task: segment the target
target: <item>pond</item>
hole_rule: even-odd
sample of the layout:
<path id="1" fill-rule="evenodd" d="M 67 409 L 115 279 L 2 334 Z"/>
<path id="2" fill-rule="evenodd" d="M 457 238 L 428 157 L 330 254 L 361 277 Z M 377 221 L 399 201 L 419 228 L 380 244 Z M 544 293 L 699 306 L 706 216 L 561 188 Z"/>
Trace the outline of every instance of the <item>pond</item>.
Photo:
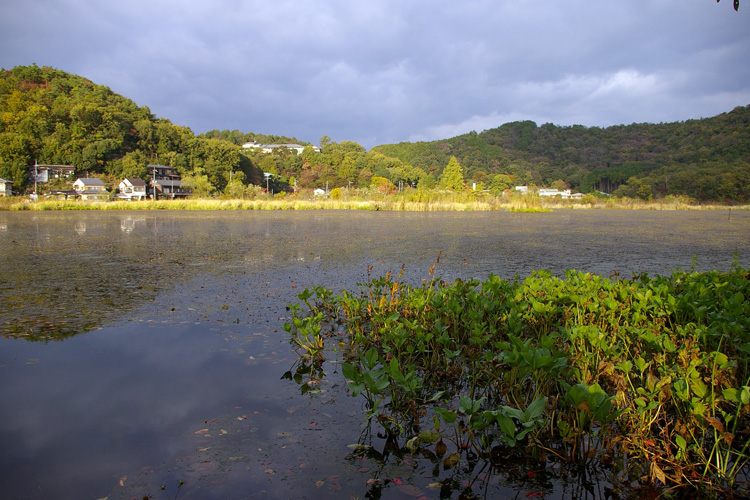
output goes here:
<path id="1" fill-rule="evenodd" d="M 525 276 L 541 268 L 559 275 L 567 268 L 628 278 L 634 273 L 665 274 L 677 269 L 728 270 L 734 262 L 750 266 L 750 212 L 704 211 L 695 212 L 558 210 L 552 213 L 404 213 L 335 211 L 285 212 L 0 212 L 0 377 L 0 488 L 4 497 L 17 499 L 244 498 L 511 498 L 533 496 L 604 498 L 607 487 L 591 471 L 541 470 L 509 464 L 508 470 L 489 472 L 462 468 L 437 474 L 427 461 L 396 450 L 378 449 L 373 457 L 351 452 L 363 431 L 361 401 L 348 396 L 335 353 L 329 353 L 323 380 L 314 386 L 288 379 L 298 357 L 281 326 L 290 318 L 286 308 L 303 289 L 319 285 L 352 290 L 370 278 L 403 269 L 406 281 L 419 283 L 435 263 L 442 279 Z"/>

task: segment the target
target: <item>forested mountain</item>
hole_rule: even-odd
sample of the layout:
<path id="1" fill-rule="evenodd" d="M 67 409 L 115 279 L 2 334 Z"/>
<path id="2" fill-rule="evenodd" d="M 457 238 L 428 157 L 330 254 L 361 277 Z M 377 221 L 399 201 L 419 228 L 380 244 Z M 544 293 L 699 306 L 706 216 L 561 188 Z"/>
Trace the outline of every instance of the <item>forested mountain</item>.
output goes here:
<path id="1" fill-rule="evenodd" d="M 156 118 L 146 106 L 138 106 L 131 100 L 114 93 L 107 87 L 95 84 L 84 78 L 51 68 L 33 65 L 0 71 L 0 177 L 13 180 L 15 189 L 19 190 L 29 182 L 28 167 L 34 163 L 74 165 L 78 174 L 86 173 L 116 180 L 125 177 L 149 178 L 148 163 L 172 165 L 182 174 L 207 179 L 215 189 L 224 189 L 232 177 L 245 179 L 260 184 L 263 176 L 233 143 L 207 136 L 196 137 L 189 128 L 172 124 L 168 119 Z"/>
<path id="2" fill-rule="evenodd" d="M 12 180 L 17 191 L 29 186 L 29 166 L 37 163 L 74 165 L 78 174 L 97 175 L 112 187 L 123 177 L 149 178 L 148 163 L 173 165 L 202 194 L 222 192 L 241 197 L 249 184 L 266 187 L 263 172 L 273 174 L 269 181 L 275 193 L 295 187 L 367 187 L 390 191 L 396 186 L 423 188 L 445 187 L 444 171 L 449 164 L 463 179 L 497 195 L 514 184 L 529 184 L 644 198 L 683 194 L 702 201 L 750 202 L 750 105 L 710 118 L 663 124 L 636 124 L 603 128 L 578 126 L 564 127 L 527 121 L 510 123 L 479 133 L 474 132 L 445 140 L 378 146 L 369 151 L 353 141 L 335 143 L 325 136 L 321 139 L 322 152 L 307 147 L 300 155 L 279 147 L 272 155 L 239 147 L 245 142 L 306 144 L 292 137 L 214 130 L 197 136 L 188 128 L 172 124 L 167 118 L 156 118 L 146 106 L 142 106 L 84 78 L 55 69 L 33 65 L 0 70 L 0 177 Z"/>
<path id="3" fill-rule="evenodd" d="M 714 117 L 675 123 L 622 125 L 605 128 L 576 126 L 564 127 L 547 124 L 539 126 L 531 121 L 515 122 L 478 133 L 474 132 L 445 140 L 379 146 L 374 149 L 437 175 L 454 155 L 463 167 L 467 178 L 489 183 L 497 175 L 510 175 L 517 184 L 535 184 L 540 186 L 565 185 L 584 192 L 601 191 L 634 197 L 685 195 L 701 200 L 750 201 L 750 105 Z"/>

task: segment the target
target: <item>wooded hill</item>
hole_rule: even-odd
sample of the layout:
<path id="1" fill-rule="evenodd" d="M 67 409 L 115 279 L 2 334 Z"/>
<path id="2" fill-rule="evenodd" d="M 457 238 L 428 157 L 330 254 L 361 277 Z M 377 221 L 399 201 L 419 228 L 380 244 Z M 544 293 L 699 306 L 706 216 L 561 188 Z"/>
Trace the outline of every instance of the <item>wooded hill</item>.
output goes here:
<path id="1" fill-rule="evenodd" d="M 265 187 L 263 172 L 274 174 L 270 184 L 275 193 L 297 187 L 376 187 L 384 192 L 398 185 L 429 189 L 441 185 L 442 172 L 455 156 L 464 180 L 496 194 L 517 183 L 643 198 L 682 195 L 705 201 L 750 202 L 750 106 L 741 107 L 712 118 L 665 124 L 637 124 L 603 128 L 578 126 L 564 127 L 527 121 L 510 123 L 479 133 L 474 132 L 445 140 L 377 146 L 369 152 L 355 142 L 332 143 L 327 137 L 321 138 L 322 153 L 307 147 L 300 156 L 281 147 L 271 155 L 241 149 L 243 142 L 307 144 L 294 138 L 224 130 L 195 135 L 189 128 L 172 124 L 168 119 L 155 117 L 147 107 L 140 105 L 84 78 L 55 69 L 33 65 L 0 71 L 0 177 L 12 180 L 17 191 L 29 186 L 29 166 L 37 163 L 75 165 L 78 174 L 99 175 L 111 188 L 124 177 L 149 178 L 148 163 L 173 165 L 198 194 L 221 192 L 242 197 L 253 185 Z"/>
<path id="2" fill-rule="evenodd" d="M 239 182 L 259 184 L 263 182 L 262 173 L 242 151 L 226 137 L 197 136 L 188 128 L 172 124 L 168 119 L 156 118 L 147 106 L 138 106 L 132 101 L 84 78 L 51 68 L 32 65 L 0 71 L 0 177 L 13 181 L 15 190 L 21 191 L 30 181 L 28 167 L 35 164 L 74 165 L 78 175 L 88 174 L 102 177 L 111 185 L 126 177 L 149 179 L 148 164 L 161 164 L 174 166 L 180 174 L 208 190 L 225 190 L 231 179 Z M 294 138 L 248 133 L 236 138 L 242 141 L 272 141 L 297 142 Z"/>
<path id="3" fill-rule="evenodd" d="M 554 187 L 566 185 L 582 192 L 600 191 L 625 196 L 646 198 L 650 196 L 685 195 L 701 200 L 734 201 L 750 201 L 750 106 L 743 106 L 715 117 L 674 123 L 621 125 L 604 128 L 577 126 L 562 127 L 549 124 L 538 126 L 533 121 L 513 122 L 479 133 L 473 132 L 445 140 L 377 146 L 373 149 L 431 172 L 448 163 L 451 156 L 455 156 L 463 168 L 467 179 L 490 182 L 496 174 L 513 175 L 515 183 Z"/>

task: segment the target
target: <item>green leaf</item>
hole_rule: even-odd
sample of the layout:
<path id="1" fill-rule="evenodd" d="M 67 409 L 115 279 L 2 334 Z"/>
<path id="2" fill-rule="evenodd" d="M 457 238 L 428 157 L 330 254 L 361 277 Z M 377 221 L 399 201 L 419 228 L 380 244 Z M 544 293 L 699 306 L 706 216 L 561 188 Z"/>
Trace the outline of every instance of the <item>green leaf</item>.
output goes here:
<path id="1" fill-rule="evenodd" d="M 437 432 L 428 430 L 420 432 L 419 437 L 420 440 L 426 443 L 435 443 L 440 440 L 440 434 Z"/>
<path id="2" fill-rule="evenodd" d="M 738 402 L 740 401 L 739 394 L 740 394 L 738 390 L 733 388 L 727 388 L 722 391 L 722 394 L 724 398 L 728 401 L 733 402 Z"/>
<path id="3" fill-rule="evenodd" d="M 457 417 L 457 412 L 438 407 L 435 407 L 434 409 L 446 423 L 450 424 L 454 423 Z"/>
<path id="4" fill-rule="evenodd" d="M 372 369 L 378 364 L 379 360 L 379 355 L 377 350 L 373 347 L 368 350 L 365 354 L 363 360 L 365 365 L 368 369 Z"/>
<path id="5" fill-rule="evenodd" d="M 341 366 L 343 375 L 345 379 L 355 382 L 359 381 L 361 378 L 357 369 L 353 365 L 349 364 L 342 364 Z"/>
<path id="6" fill-rule="evenodd" d="M 530 421 L 538 419 L 544 411 L 546 406 L 547 398 L 540 395 L 530 404 L 525 413 L 525 420 Z"/>
<path id="7" fill-rule="evenodd" d="M 505 435 L 514 440 L 516 435 L 516 427 L 514 422 L 512 419 L 501 414 L 498 414 L 496 418 L 499 428 Z"/>
<path id="8" fill-rule="evenodd" d="M 681 435 L 677 434 L 676 436 L 675 434 L 675 442 L 679 448 L 679 449 L 683 451 L 685 450 L 687 445 L 686 441 Z"/>
<path id="9" fill-rule="evenodd" d="M 743 386 L 743 387 L 740 393 L 740 401 L 741 401 L 743 405 L 750 405 L 750 387 L 748 386 Z"/>

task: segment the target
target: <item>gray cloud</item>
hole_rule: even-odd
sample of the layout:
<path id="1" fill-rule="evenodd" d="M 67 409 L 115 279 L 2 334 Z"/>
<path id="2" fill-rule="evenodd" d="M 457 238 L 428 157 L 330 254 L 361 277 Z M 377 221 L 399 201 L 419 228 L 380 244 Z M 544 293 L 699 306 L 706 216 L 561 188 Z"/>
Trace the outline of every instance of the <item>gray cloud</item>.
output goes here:
<path id="1" fill-rule="evenodd" d="M 498 126 L 507 121 L 527 119 L 564 125 L 606 126 L 619 123 L 677 121 L 714 115 L 750 103 L 750 71 L 745 64 L 750 43 L 746 13 L 712 1 L 651 0 L 646 2 L 524 1 L 471 0 L 463 3 L 424 0 L 353 3 L 342 0 L 258 2 L 139 0 L 123 3 L 73 0 L 11 1 L 5 3 L 0 24 L 0 67 L 37 63 L 83 75 L 198 133 L 216 128 L 290 135 L 315 143 L 322 134 L 337 140 L 354 140 L 368 147 L 389 142 L 438 139 Z"/>

